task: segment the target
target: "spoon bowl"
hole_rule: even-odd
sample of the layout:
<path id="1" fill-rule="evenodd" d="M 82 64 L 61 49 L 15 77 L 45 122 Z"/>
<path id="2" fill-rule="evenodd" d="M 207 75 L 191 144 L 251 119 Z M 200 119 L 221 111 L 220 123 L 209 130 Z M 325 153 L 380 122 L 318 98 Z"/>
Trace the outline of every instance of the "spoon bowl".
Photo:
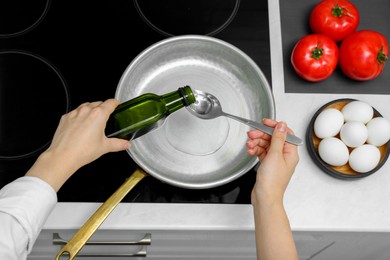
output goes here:
<path id="1" fill-rule="evenodd" d="M 213 119 L 222 116 L 228 117 L 262 131 L 270 135 L 273 133 L 274 129 L 263 124 L 247 119 L 243 118 L 223 112 L 222 107 L 218 99 L 213 95 L 209 93 L 198 90 L 195 90 L 194 93 L 196 99 L 195 103 L 194 103 L 187 107 L 190 113 L 201 119 Z M 287 134 L 286 142 L 291 143 L 295 145 L 303 145 L 303 140 L 291 134 Z"/>
<path id="2" fill-rule="evenodd" d="M 196 90 L 195 89 L 194 94 L 196 99 L 195 103 L 191 104 L 188 108 L 190 108 L 188 110 L 194 115 L 202 119 L 212 119 L 217 117 L 222 116 L 223 113 L 222 108 L 218 99 L 213 95 L 202 91 Z"/>

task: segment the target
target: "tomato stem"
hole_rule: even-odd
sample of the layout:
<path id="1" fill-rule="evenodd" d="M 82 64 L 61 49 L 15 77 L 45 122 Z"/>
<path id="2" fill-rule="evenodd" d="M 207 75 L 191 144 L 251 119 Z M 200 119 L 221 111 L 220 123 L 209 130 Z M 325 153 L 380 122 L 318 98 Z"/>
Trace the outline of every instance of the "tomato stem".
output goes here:
<path id="1" fill-rule="evenodd" d="M 333 9 L 332 7 L 332 15 L 337 17 L 339 18 L 343 16 L 344 15 L 348 15 L 348 10 L 346 8 L 342 7 L 340 8 L 338 4 L 338 2 Z M 343 12 L 346 11 L 346 14 Z"/>
<path id="2" fill-rule="evenodd" d="M 377 58 L 377 60 L 380 66 L 381 64 L 383 67 L 388 58 L 383 51 L 384 47 L 383 45 L 378 53 Z"/>
<path id="3" fill-rule="evenodd" d="M 320 47 L 319 44 L 312 50 L 311 55 L 311 57 L 317 60 L 318 60 L 322 57 L 323 53 L 323 48 Z"/>

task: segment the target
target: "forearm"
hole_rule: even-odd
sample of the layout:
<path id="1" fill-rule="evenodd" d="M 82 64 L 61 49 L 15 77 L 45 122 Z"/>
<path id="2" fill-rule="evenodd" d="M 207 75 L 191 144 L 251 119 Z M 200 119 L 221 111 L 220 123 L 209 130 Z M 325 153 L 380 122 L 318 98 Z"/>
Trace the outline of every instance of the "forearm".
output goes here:
<path id="1" fill-rule="evenodd" d="M 40 231 L 48 216 L 56 204 L 57 200 L 56 194 L 52 188 L 45 182 L 35 177 L 22 177 L 5 186 L 0 191 L 0 259 L 25 259 L 25 255 L 31 250 L 36 239 Z"/>
<path id="2" fill-rule="evenodd" d="M 257 201 L 253 203 L 256 231 L 257 260 L 293 260 L 298 259 L 297 253 L 293 237 L 288 218 L 284 209 L 282 202 L 278 202 L 266 203 Z"/>
<path id="3" fill-rule="evenodd" d="M 60 122 L 52 140 L 50 147 L 42 154 L 31 168 L 26 175 L 40 178 L 52 186 L 55 191 L 58 191 L 71 175 L 81 167 L 97 159 L 104 154 L 111 152 L 115 152 L 124 150 L 130 147 L 129 141 L 115 138 L 107 138 L 104 131 L 109 116 L 119 104 L 119 100 L 110 99 L 103 102 L 99 101 L 90 103 L 84 103 L 74 110 L 61 117 Z"/>
<path id="4" fill-rule="evenodd" d="M 60 188 L 67 180 L 79 167 L 72 165 L 71 160 L 55 154 L 56 153 L 49 150 L 41 154 L 37 160 L 34 164 L 29 170 L 26 174 L 26 176 L 30 176 L 37 177 L 49 184 L 53 189 L 57 192 Z"/>

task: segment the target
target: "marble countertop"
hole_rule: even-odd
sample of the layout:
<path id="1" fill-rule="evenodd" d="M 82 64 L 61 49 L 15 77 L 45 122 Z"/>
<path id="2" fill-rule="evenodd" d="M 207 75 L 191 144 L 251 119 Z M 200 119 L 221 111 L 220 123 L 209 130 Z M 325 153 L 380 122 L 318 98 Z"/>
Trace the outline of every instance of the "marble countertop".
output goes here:
<path id="1" fill-rule="evenodd" d="M 390 162 L 386 163 L 378 172 L 368 177 L 357 180 L 347 181 L 336 179 L 327 175 L 316 166 L 310 157 L 305 146 L 299 147 L 300 161 L 285 194 L 285 206 L 293 231 L 367 231 L 390 232 Z M 138 204 L 124 203 L 119 205 L 102 225 L 100 229 L 120 229 L 143 230 L 173 229 L 180 230 L 188 229 L 221 230 L 254 230 L 253 214 L 251 205 L 191 204 Z M 280 121 L 286 121 L 299 137 L 304 138 L 307 127 L 311 118 L 317 109 L 329 101 L 340 98 L 355 98 L 371 104 L 375 104 L 375 108 L 386 118 L 390 118 L 389 95 L 367 95 L 303 94 L 288 94 L 284 92 L 284 86 L 279 4 L 279 0 L 269 0 L 272 73 L 272 83 L 276 106 L 276 119 Z M 96 203 L 59 203 L 45 224 L 44 229 L 78 229 L 100 205 Z"/>

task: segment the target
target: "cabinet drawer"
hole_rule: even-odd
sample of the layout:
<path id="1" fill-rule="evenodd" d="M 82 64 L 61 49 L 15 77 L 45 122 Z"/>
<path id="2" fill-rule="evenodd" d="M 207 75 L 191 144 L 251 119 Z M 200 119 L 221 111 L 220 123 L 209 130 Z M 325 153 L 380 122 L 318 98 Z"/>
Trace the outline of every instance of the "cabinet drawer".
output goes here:
<path id="1" fill-rule="evenodd" d="M 189 259 L 256 259 L 255 237 L 253 231 L 223 231 L 201 230 L 185 230 L 181 231 L 161 230 L 145 230 L 141 231 L 125 230 L 98 230 L 88 242 L 93 244 L 86 245 L 80 252 L 79 255 L 101 255 L 100 259 L 121 259 L 116 256 L 109 257 L 108 255 L 126 255 L 129 259 L 129 255 L 133 255 L 137 259 Z M 53 244 L 53 235 L 58 234 L 60 237 L 55 237 L 57 242 L 63 240 L 68 241 L 77 230 L 43 230 L 35 244 L 33 250 L 27 259 L 53 259 L 62 246 Z M 143 239 L 148 238 L 150 234 L 150 245 L 147 243 L 142 244 Z M 95 259 L 98 257 L 76 257 L 80 259 Z"/>

